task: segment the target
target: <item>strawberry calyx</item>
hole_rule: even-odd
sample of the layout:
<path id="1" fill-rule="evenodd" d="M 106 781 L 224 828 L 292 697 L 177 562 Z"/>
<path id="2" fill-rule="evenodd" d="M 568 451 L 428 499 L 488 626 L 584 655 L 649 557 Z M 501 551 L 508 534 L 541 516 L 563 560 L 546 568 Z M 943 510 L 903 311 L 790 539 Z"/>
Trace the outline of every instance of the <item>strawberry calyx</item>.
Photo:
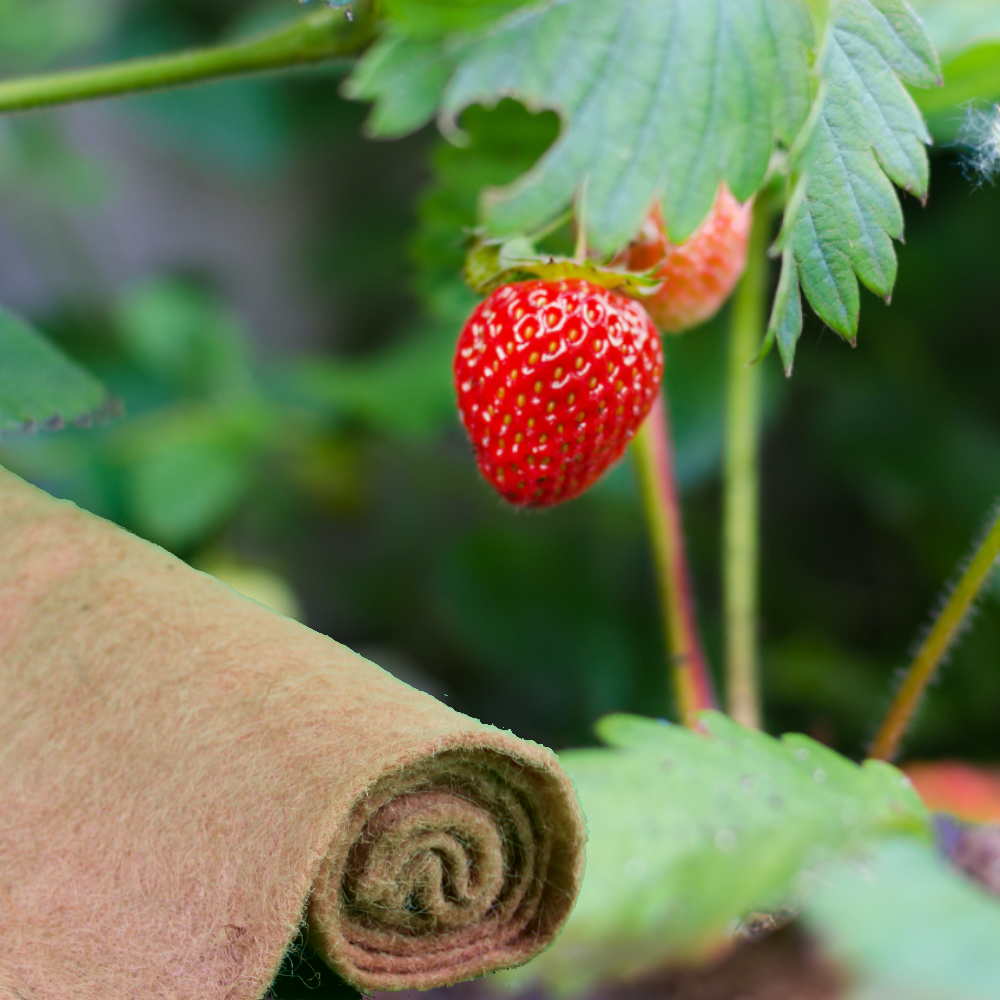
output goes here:
<path id="1" fill-rule="evenodd" d="M 524 235 L 501 239 L 485 237 L 482 233 L 474 235 L 466 260 L 464 272 L 466 281 L 475 292 L 486 295 L 505 285 L 528 280 L 539 279 L 548 281 L 581 280 L 605 289 L 640 298 L 654 294 L 662 286 L 662 279 L 655 276 L 655 268 L 648 271 L 631 271 L 621 267 L 606 266 L 590 259 L 577 260 L 538 252 L 533 242 Z"/>

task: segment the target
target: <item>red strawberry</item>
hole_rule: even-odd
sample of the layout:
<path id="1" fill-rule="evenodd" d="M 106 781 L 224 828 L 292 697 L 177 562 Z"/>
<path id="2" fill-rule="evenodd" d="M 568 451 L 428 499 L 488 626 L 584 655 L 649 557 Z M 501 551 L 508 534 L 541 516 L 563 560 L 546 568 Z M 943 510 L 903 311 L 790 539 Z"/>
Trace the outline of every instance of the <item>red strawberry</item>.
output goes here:
<path id="1" fill-rule="evenodd" d="M 657 292 L 643 299 L 644 305 L 661 331 L 676 333 L 706 321 L 716 313 L 731 293 L 744 270 L 752 218 L 751 202 L 740 205 L 726 186 L 722 185 L 710 214 L 695 233 L 682 244 L 672 244 L 667 236 L 659 203 L 654 205 L 638 237 L 620 259 L 631 271 L 653 270 L 664 283 Z"/>
<path id="2" fill-rule="evenodd" d="M 655 328 L 640 304 L 588 282 L 576 279 L 557 282 L 536 280 L 502 286 L 475 309 L 460 336 L 453 364 L 460 412 L 473 445 L 481 473 L 507 501 L 515 505 L 541 507 L 572 499 L 590 487 L 621 455 L 648 412 L 659 389 L 663 368 L 662 346 Z"/>
<path id="3" fill-rule="evenodd" d="M 931 811 L 947 813 L 965 821 L 976 823 L 1000 823 L 1000 770 L 973 765 L 958 761 L 940 761 L 936 762 L 913 762 L 901 768 L 913 783 L 918 793 Z"/>

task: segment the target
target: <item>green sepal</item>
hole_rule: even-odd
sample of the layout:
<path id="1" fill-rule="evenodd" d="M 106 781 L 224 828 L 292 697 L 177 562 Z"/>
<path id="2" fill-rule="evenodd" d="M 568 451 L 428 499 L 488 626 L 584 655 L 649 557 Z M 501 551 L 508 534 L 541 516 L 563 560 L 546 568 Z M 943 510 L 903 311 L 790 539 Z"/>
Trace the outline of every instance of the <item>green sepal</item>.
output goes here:
<path id="1" fill-rule="evenodd" d="M 599 264 L 591 260 L 580 260 L 539 253 L 528 238 L 520 235 L 509 239 L 492 239 L 477 235 L 474 239 L 467 255 L 464 272 L 466 281 L 475 292 L 485 295 L 504 285 L 519 281 L 538 279 L 553 281 L 572 279 L 584 280 L 604 288 L 640 298 L 656 292 L 663 284 L 652 271 L 637 273 Z"/>

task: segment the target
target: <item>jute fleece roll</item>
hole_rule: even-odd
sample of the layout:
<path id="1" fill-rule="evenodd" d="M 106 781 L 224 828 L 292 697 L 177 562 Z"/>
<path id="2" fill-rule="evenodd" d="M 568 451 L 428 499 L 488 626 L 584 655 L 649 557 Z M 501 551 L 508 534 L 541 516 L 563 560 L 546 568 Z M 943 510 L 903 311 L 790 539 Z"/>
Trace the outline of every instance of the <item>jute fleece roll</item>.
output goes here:
<path id="1" fill-rule="evenodd" d="M 575 899 L 582 872 L 583 825 L 572 786 L 550 752 L 455 712 L 327 638 L 267 610 L 147 543 L 0 470 L 0 996 L 28 1000 L 249 1000 L 263 995 L 304 918 L 313 944 L 344 977 L 361 989 L 428 988 L 525 962 L 552 941 Z"/>

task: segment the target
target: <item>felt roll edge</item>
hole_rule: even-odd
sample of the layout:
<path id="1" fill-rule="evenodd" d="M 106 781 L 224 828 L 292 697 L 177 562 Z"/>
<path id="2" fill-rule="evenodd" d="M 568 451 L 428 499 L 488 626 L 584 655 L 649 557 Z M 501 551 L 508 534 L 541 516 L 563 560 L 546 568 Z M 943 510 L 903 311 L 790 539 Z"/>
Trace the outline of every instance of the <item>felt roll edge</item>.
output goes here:
<path id="1" fill-rule="evenodd" d="M 585 823 L 574 787 L 551 750 L 485 727 L 429 740 L 401 755 L 361 790 L 320 865 L 307 908 L 308 941 L 340 976 L 361 991 L 425 989 L 448 985 L 526 963 L 553 943 L 577 900 L 584 870 Z"/>

